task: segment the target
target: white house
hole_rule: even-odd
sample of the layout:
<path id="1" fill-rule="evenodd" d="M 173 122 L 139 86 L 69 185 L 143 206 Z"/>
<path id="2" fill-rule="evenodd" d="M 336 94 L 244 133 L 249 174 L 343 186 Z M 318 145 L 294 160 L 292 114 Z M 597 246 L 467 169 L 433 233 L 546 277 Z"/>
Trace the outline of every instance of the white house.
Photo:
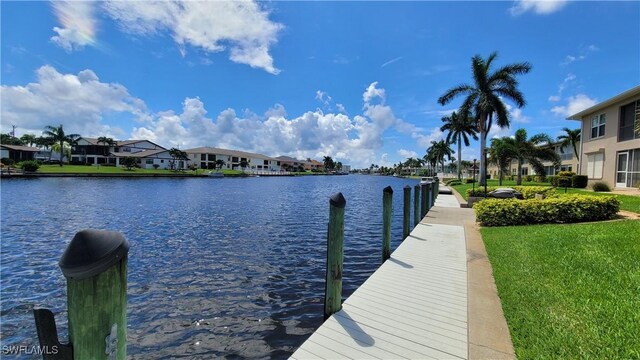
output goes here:
<path id="1" fill-rule="evenodd" d="M 255 171 L 262 171 L 277 172 L 281 170 L 280 166 L 280 162 L 276 159 L 261 154 L 210 147 L 199 147 L 185 150 L 189 157 L 189 162 L 196 164 L 200 169 L 213 169 L 219 167 L 215 165 L 219 159 L 225 163 L 222 166 L 223 169 L 242 169 L 242 165 L 246 163 L 246 168 Z"/>

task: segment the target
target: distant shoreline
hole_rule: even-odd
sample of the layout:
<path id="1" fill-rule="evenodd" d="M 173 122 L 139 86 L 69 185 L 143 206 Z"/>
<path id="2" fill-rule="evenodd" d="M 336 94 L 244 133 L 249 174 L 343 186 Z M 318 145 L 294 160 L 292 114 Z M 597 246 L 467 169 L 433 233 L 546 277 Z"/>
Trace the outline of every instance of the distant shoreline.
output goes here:
<path id="1" fill-rule="evenodd" d="M 80 177 L 111 178 L 213 178 L 205 174 L 190 174 L 186 173 L 166 174 L 155 174 L 133 173 L 129 174 L 123 173 L 25 173 L 27 174 L 17 173 L 13 174 L 1 173 L 0 179 L 23 178 L 41 178 Z M 308 174 L 260 174 L 256 175 L 250 174 L 225 174 L 223 178 L 267 177 L 285 177 L 308 176 L 333 176 L 338 174 L 313 173 Z"/>

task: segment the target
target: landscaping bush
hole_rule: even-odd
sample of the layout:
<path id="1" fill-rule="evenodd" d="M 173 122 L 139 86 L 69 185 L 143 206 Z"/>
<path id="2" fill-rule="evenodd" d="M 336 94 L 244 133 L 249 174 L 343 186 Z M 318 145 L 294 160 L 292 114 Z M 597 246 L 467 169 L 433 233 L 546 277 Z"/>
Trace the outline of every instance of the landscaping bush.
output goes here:
<path id="1" fill-rule="evenodd" d="M 509 186 L 509 188 L 512 188 L 522 194 L 524 199 L 531 199 L 535 198 L 535 194 L 542 194 L 545 198 L 557 196 L 557 193 L 553 187 L 545 186 Z M 484 187 L 479 187 L 474 190 L 472 189 L 467 189 L 466 193 L 467 197 L 485 197 Z M 487 193 L 495 190 L 499 187 L 493 186 L 487 188 Z"/>
<path id="2" fill-rule="evenodd" d="M 549 175 L 551 176 L 547 176 L 545 180 L 553 186 L 557 186 L 557 180 L 558 176 L 556 175 Z"/>
<path id="3" fill-rule="evenodd" d="M 448 186 L 452 186 L 461 185 L 462 183 L 461 181 L 457 180 L 452 180 L 445 184 Z"/>
<path id="4" fill-rule="evenodd" d="M 6 166 L 12 166 L 16 163 L 15 162 L 13 159 L 4 157 L 6 158 L 1 158 L 0 162 Z"/>
<path id="5" fill-rule="evenodd" d="M 532 175 L 525 175 L 523 178 L 524 181 L 527 182 L 532 182 L 534 180 L 534 176 Z"/>
<path id="6" fill-rule="evenodd" d="M 20 167 L 23 171 L 28 172 L 36 172 L 40 166 L 39 162 L 34 160 L 30 160 L 26 161 L 23 161 L 20 165 Z"/>
<path id="7" fill-rule="evenodd" d="M 572 178 L 568 176 L 558 176 L 557 181 L 556 179 L 557 185 L 555 186 L 562 188 L 566 188 L 571 187 L 572 183 Z"/>
<path id="8" fill-rule="evenodd" d="M 588 184 L 588 176 L 586 175 L 573 175 L 571 179 L 571 187 L 576 188 L 586 188 Z"/>
<path id="9" fill-rule="evenodd" d="M 539 182 L 545 182 L 546 180 L 546 175 L 536 175 L 535 177 L 534 175 L 534 180 L 532 181 Z"/>
<path id="10" fill-rule="evenodd" d="M 561 171 L 556 174 L 558 176 L 562 176 L 571 177 L 575 175 L 576 175 L 576 173 L 571 171 Z"/>
<path id="11" fill-rule="evenodd" d="M 609 186 L 606 182 L 595 182 L 592 186 L 593 191 L 596 192 L 607 192 L 611 191 L 611 190 Z"/>
<path id="12" fill-rule="evenodd" d="M 605 220 L 612 219 L 618 211 L 620 204 L 618 199 L 613 196 L 601 196 L 577 195 L 547 198 L 542 200 L 532 199 L 525 200 L 509 199 L 488 199 L 474 204 L 477 221 L 484 226 L 504 226 L 549 223 L 568 223 Z"/>

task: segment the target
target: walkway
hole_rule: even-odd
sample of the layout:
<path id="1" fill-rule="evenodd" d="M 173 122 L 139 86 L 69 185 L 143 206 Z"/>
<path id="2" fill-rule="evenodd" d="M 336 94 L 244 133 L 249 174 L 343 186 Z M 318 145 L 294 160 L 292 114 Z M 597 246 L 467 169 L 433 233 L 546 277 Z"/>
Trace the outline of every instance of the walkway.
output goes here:
<path id="1" fill-rule="evenodd" d="M 391 257 L 344 302 L 342 310 L 332 316 L 292 355 L 292 359 L 378 358 L 383 359 L 409 358 L 414 359 L 469 359 L 468 275 L 464 220 L 475 222 L 472 209 L 461 209 L 454 195 L 440 194 L 430 212 L 394 252 Z"/>

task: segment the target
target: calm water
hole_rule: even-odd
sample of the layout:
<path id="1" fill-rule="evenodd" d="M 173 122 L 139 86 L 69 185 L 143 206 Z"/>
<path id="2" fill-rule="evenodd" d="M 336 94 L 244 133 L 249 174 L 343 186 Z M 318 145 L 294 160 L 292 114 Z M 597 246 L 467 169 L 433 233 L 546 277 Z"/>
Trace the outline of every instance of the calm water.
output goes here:
<path id="1" fill-rule="evenodd" d="M 345 225 L 344 297 L 348 297 L 379 265 L 381 255 L 382 189 L 389 184 L 394 190 L 393 249 L 398 245 L 402 231 L 402 186 L 417 184 L 416 180 L 369 176 L 338 176 L 226 179 L 116 179 L 60 178 L 21 180 L 1 180 L 1 345 L 37 345 L 37 337 L 31 310 L 34 305 L 49 308 L 55 313 L 61 338 L 66 340 L 66 283 L 57 264 L 67 244 L 78 230 L 92 228 L 121 231 L 130 242 L 128 284 L 128 355 L 134 359 L 165 358 L 287 358 L 322 322 L 328 212 L 328 197 L 340 190 L 347 199 Z"/>

